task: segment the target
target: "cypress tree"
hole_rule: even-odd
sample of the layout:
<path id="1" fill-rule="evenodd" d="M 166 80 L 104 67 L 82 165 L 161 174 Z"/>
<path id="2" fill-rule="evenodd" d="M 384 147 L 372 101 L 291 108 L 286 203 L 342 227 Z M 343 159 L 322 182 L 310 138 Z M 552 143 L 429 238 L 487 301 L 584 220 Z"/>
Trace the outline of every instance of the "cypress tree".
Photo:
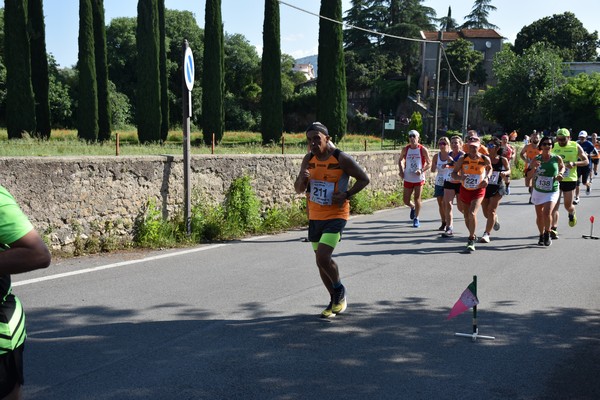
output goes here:
<path id="1" fill-rule="evenodd" d="M 104 9 L 103 0 L 92 0 L 95 58 L 96 76 L 98 96 L 98 140 L 102 141 L 106 141 L 110 139 L 112 127 L 111 126 L 111 115 L 108 86 L 107 46 L 106 39 Z"/>
<path id="2" fill-rule="evenodd" d="M 160 92 L 162 118 L 161 123 L 161 132 L 160 137 L 163 142 L 167 139 L 169 127 L 169 110 L 168 85 L 167 62 L 166 39 L 165 16 L 165 4 L 164 0 L 158 0 L 159 35 L 159 61 L 160 83 L 161 94 Z"/>
<path id="3" fill-rule="evenodd" d="M 281 72 L 280 26 L 279 4 L 278 0 L 265 0 L 265 4 L 263 34 L 263 50 L 261 70 L 262 74 L 261 119 L 262 143 L 267 144 L 270 142 L 275 142 L 280 138 L 283 127 L 282 95 Z"/>
<path id="4" fill-rule="evenodd" d="M 224 44 L 223 29 L 221 13 L 221 0 L 207 0 L 205 10 L 205 28 L 202 81 L 202 117 L 203 139 L 206 144 L 211 144 L 213 132 L 215 135 L 215 141 L 220 142 L 223 136 L 224 126 Z"/>
<path id="5" fill-rule="evenodd" d="M 343 38 L 342 25 L 321 18 L 319 24 L 318 66 L 319 72 L 317 79 L 317 120 L 326 125 L 334 141 L 339 141 L 345 134 L 347 127 L 347 100 L 345 67 L 343 47 Z M 336 21 L 342 21 L 342 7 L 341 0 L 321 0 L 320 15 L 327 17 Z"/>
<path id="6" fill-rule="evenodd" d="M 77 119 L 78 137 L 89 142 L 95 142 L 98 138 L 98 101 L 95 60 L 94 31 L 92 5 L 92 0 L 80 0 L 79 5 L 79 50 L 77 67 L 79 72 L 79 101 L 77 113 Z"/>
<path id="7" fill-rule="evenodd" d="M 138 54 L 137 77 L 137 117 L 138 137 L 141 143 L 160 142 L 161 122 L 160 80 L 159 61 L 159 42 L 158 5 L 157 0 L 139 0 L 137 8 L 137 18 L 136 43 Z"/>
<path id="8" fill-rule="evenodd" d="M 4 18 L 5 48 L 4 59 L 6 70 L 6 118 L 8 139 L 22 138 L 23 132 L 33 133 L 36 131 L 35 102 L 31 78 L 31 66 L 30 41 L 27 29 L 27 15 L 26 2 L 22 0 L 5 0 Z"/>
<path id="9" fill-rule="evenodd" d="M 48 62 L 46 50 L 45 35 L 45 27 L 42 0 L 28 0 L 28 11 L 31 35 L 30 39 L 32 84 L 35 100 L 35 109 L 37 133 L 41 138 L 48 139 L 51 133 L 51 122 L 49 100 L 49 85 Z"/>

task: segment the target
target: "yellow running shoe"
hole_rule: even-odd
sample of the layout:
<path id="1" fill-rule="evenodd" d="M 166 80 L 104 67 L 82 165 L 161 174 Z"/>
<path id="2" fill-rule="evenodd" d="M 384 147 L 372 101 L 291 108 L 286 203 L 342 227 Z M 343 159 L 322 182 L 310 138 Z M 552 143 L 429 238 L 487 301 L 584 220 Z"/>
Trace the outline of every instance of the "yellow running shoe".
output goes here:
<path id="1" fill-rule="evenodd" d="M 577 218 L 575 212 L 573 214 L 569 214 L 568 219 L 569 217 L 569 225 L 570 227 L 574 227 L 575 226 L 577 222 Z"/>
<path id="2" fill-rule="evenodd" d="M 332 303 L 330 302 L 326 309 L 324 309 L 321 313 L 321 318 L 332 318 L 336 316 L 336 315 L 332 310 Z"/>
<path id="3" fill-rule="evenodd" d="M 334 294 L 332 300 L 332 312 L 336 314 L 342 313 L 346 310 L 347 306 L 347 302 L 345 292 L 345 288 L 343 285 L 338 289 L 334 290 Z"/>

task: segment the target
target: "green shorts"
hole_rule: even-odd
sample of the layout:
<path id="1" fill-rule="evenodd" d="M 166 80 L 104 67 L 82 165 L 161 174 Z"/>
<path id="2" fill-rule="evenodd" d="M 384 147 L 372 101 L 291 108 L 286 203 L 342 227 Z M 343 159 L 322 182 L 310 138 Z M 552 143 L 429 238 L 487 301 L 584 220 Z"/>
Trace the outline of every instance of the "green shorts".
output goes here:
<path id="1" fill-rule="evenodd" d="M 329 220 L 309 220 L 308 238 L 312 245 L 315 251 L 320 243 L 326 244 L 334 249 L 341 238 L 341 234 L 347 222 L 345 219 L 333 219 Z"/>

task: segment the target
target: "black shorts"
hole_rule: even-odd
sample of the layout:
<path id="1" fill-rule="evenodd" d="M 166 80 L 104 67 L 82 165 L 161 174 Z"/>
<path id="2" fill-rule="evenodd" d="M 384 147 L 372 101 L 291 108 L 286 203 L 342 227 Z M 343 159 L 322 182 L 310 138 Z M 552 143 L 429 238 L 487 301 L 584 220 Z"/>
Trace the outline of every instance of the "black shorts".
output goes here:
<path id="1" fill-rule="evenodd" d="M 582 182 L 585 184 L 588 182 L 590 173 L 590 169 L 588 165 L 584 167 L 577 167 L 578 180 L 578 184 L 579 186 Z"/>
<path id="2" fill-rule="evenodd" d="M 591 161 L 593 165 L 598 165 L 600 160 L 600 159 L 596 158 L 597 159 L 592 159 Z"/>
<path id="3" fill-rule="evenodd" d="M 24 384 L 23 366 L 23 357 L 24 343 L 20 346 L 8 353 L 0 355 L 0 398 L 3 398 L 10 394 L 17 384 L 22 385 Z"/>
<path id="4" fill-rule="evenodd" d="M 504 185 L 491 185 L 487 184 L 484 198 L 489 198 L 487 199 L 494 197 L 496 194 L 500 194 L 502 197 L 505 193 L 505 189 Z"/>
<path id="5" fill-rule="evenodd" d="M 332 219 L 330 220 L 309 220 L 308 236 L 309 242 L 319 242 L 322 234 L 327 233 L 339 233 L 341 234 L 347 222 L 345 219 Z"/>
<path id="6" fill-rule="evenodd" d="M 559 182 L 559 187 L 561 191 L 565 192 L 574 191 L 578 184 L 577 181 L 568 181 L 566 182 L 562 181 L 564 182 Z"/>
<path id="7" fill-rule="evenodd" d="M 460 182 L 454 183 L 449 181 L 445 181 L 444 184 L 444 189 L 454 190 L 456 194 L 458 194 L 460 190 L 460 186 L 461 186 Z"/>

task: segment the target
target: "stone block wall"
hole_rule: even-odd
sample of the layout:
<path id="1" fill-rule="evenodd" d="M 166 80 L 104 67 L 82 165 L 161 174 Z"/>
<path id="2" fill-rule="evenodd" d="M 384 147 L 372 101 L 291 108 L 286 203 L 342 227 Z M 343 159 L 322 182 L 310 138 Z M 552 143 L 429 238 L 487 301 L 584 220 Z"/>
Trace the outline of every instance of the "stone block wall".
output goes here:
<path id="1" fill-rule="evenodd" d="M 102 157 L 34 157 L 23 158 L 9 157 L 0 158 L 0 166 L 3 172 L 0 184 L 11 192 L 39 232 L 49 235 L 53 249 L 72 253 L 76 235 L 101 237 L 109 233 L 130 240 L 133 236 L 134 220 L 140 215 L 149 199 L 154 198 L 160 206 L 165 219 L 183 207 L 183 158 L 179 156 L 150 156 L 128 157 L 106 156 Z M 213 202 L 222 202 L 233 179 L 246 175 L 251 177 L 253 186 L 265 209 L 277 204 L 285 204 L 303 197 L 296 194 L 293 186 L 303 155 L 193 155 L 191 162 L 192 194 Z M 399 151 L 350 153 L 367 172 L 372 181 L 368 189 L 389 193 L 397 189 L 399 185 L 398 166 Z"/>

